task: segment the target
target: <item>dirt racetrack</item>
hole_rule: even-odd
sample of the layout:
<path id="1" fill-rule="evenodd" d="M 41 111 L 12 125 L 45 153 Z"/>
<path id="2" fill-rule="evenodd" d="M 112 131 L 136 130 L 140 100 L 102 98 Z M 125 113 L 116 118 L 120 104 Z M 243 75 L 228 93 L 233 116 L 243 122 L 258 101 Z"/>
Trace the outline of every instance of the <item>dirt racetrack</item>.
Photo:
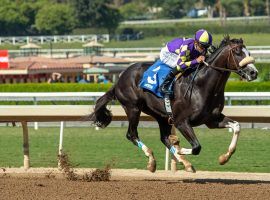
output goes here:
<path id="1" fill-rule="evenodd" d="M 111 180 L 106 182 L 69 181 L 65 179 L 61 173 L 56 169 L 29 169 L 27 172 L 22 169 L 8 169 L 0 169 L 0 199 L 92 199 L 112 199 L 116 200 L 121 199 L 164 199 L 168 200 L 173 199 L 216 199 L 220 200 L 225 199 L 255 199 L 266 200 L 270 199 L 270 174 L 266 173 L 262 174 L 248 173 L 216 172 L 199 172 L 192 174 L 181 171 L 175 173 L 163 171 L 158 171 L 153 174 L 144 170 L 111 170 Z M 75 172 L 81 173 L 89 169 L 80 169 Z"/>

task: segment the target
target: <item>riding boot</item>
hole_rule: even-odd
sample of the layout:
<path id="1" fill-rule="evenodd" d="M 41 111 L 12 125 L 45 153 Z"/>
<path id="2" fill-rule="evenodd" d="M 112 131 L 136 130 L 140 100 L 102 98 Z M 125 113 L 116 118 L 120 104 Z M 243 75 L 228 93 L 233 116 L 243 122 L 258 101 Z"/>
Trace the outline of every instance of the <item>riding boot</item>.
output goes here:
<path id="1" fill-rule="evenodd" d="M 169 96 L 169 97 L 171 96 L 173 92 L 169 90 L 169 88 L 171 84 L 175 77 L 179 72 L 176 68 L 177 67 L 173 68 L 167 76 L 166 76 L 164 81 L 159 88 L 160 91 L 166 95 L 164 96 Z"/>

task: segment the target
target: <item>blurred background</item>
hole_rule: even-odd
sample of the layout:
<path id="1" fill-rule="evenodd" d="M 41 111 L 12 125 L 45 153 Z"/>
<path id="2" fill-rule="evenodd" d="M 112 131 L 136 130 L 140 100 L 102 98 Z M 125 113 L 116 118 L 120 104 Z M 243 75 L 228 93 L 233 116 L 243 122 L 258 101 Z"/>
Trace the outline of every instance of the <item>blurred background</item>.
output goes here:
<path id="1" fill-rule="evenodd" d="M 243 38 L 245 44 L 256 59 L 260 74 L 259 81 L 268 81 L 270 77 L 268 63 L 270 59 L 270 31 L 269 0 L 192 0 L 188 1 L 180 0 L 80 0 L 28 0 L 22 1 L 0 0 L 0 57 L 2 61 L 0 68 L 0 83 L 8 84 L 21 83 L 50 83 L 54 82 L 71 83 L 108 83 L 115 82 L 122 71 L 133 62 L 148 61 L 155 61 L 158 57 L 160 49 L 167 42 L 175 37 L 192 37 L 197 30 L 203 28 L 208 30 L 214 37 L 214 44 L 218 45 L 225 34 L 230 34 L 234 38 Z"/>

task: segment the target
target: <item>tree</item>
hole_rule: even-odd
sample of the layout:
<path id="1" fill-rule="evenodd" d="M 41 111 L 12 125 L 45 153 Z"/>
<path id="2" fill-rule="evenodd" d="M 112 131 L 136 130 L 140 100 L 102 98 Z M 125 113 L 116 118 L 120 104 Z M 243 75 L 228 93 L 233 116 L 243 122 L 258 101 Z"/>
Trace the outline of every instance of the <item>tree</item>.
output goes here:
<path id="1" fill-rule="evenodd" d="M 162 11 L 161 16 L 167 18 L 181 18 L 186 15 L 186 12 L 193 7 L 193 6 L 196 1 L 194 0 L 187 1 L 183 0 L 166 0 L 168 1 L 164 1 L 164 2 L 162 5 L 163 10 Z"/>
<path id="2" fill-rule="evenodd" d="M 270 7 L 269 0 L 266 0 L 265 5 L 265 11 L 267 16 L 270 17 L 270 10 L 269 5 Z"/>
<path id="3" fill-rule="evenodd" d="M 24 34 L 26 31 L 29 20 L 22 12 L 20 8 L 22 7 L 18 6 L 16 2 L 7 0 L 0 0 L 0 5 L 1 3 L 0 10 L 0 20 L 1 30 L 0 30 L 2 35 L 15 35 Z"/>
<path id="4" fill-rule="evenodd" d="M 37 14 L 35 22 L 35 25 L 38 31 L 43 33 L 46 34 L 64 34 L 68 33 L 72 31 L 75 25 L 76 20 L 75 22 L 74 11 L 70 5 L 62 4 L 49 4 L 40 9 Z"/>
<path id="5" fill-rule="evenodd" d="M 242 0 L 221 0 L 222 6 L 225 8 L 226 12 L 226 16 L 232 17 L 239 16 L 243 16 L 243 12 L 244 8 Z"/>
<path id="6" fill-rule="evenodd" d="M 250 16 L 250 0 L 243 0 L 244 13 L 243 11 L 244 15 L 245 16 Z"/>
<path id="7" fill-rule="evenodd" d="M 164 1 L 165 0 L 144 0 L 144 3 L 145 1 L 147 5 L 151 7 L 157 7 L 162 6 L 162 5 Z"/>
<path id="8" fill-rule="evenodd" d="M 101 17 L 96 21 L 98 22 L 97 27 L 102 27 L 107 29 L 109 34 L 114 34 L 117 27 L 118 27 L 120 20 L 121 18 L 122 20 L 122 16 L 121 16 L 119 11 L 113 8 L 105 7 L 101 7 L 99 11 L 102 17 Z"/>
<path id="9" fill-rule="evenodd" d="M 113 1 L 109 0 L 71 0 L 72 4 L 73 5 L 75 9 L 75 13 L 79 23 L 77 26 L 82 28 L 89 27 L 100 27 L 105 28 L 107 29 L 109 33 L 113 33 L 117 27 L 121 19 L 121 16 L 118 9 L 113 7 L 110 3 Z"/>
<path id="10" fill-rule="evenodd" d="M 147 13 L 148 9 L 146 4 L 142 2 L 137 0 L 138 1 L 131 2 L 124 5 L 120 8 L 120 12 L 123 17 L 125 20 L 132 19 L 136 19 L 145 17 Z"/>
<path id="11" fill-rule="evenodd" d="M 215 9 L 217 4 L 217 0 L 204 0 L 204 4 L 207 6 L 208 12 L 208 17 L 211 18 L 214 16 Z"/>
<path id="12" fill-rule="evenodd" d="M 266 14 L 265 9 L 265 2 L 268 2 L 264 0 L 253 0 L 251 1 L 250 2 L 250 10 L 252 15 L 259 16 L 264 15 Z"/>
<path id="13" fill-rule="evenodd" d="M 35 24 L 35 18 L 38 11 L 41 7 L 37 4 L 32 2 L 33 1 L 25 1 L 20 5 L 21 15 L 26 17 L 28 20 L 25 28 L 26 34 L 31 34 L 29 35 L 35 34 L 37 33 L 37 29 L 36 31 L 34 24 Z"/>

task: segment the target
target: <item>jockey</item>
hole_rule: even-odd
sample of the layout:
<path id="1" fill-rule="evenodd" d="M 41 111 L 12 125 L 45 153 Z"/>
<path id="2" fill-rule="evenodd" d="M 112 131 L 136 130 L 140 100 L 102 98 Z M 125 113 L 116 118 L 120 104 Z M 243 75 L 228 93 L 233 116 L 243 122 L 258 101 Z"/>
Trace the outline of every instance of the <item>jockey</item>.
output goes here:
<path id="1" fill-rule="evenodd" d="M 160 60 L 172 68 L 170 72 L 166 77 L 159 89 L 163 93 L 169 97 L 172 93 L 169 89 L 171 83 L 175 77 L 178 73 L 183 71 L 190 67 L 193 68 L 197 66 L 197 64 L 201 63 L 205 60 L 205 56 L 208 47 L 212 45 L 212 37 L 210 33 L 203 29 L 196 31 L 195 38 L 177 38 L 167 43 L 167 45 L 161 49 L 160 56 Z"/>

